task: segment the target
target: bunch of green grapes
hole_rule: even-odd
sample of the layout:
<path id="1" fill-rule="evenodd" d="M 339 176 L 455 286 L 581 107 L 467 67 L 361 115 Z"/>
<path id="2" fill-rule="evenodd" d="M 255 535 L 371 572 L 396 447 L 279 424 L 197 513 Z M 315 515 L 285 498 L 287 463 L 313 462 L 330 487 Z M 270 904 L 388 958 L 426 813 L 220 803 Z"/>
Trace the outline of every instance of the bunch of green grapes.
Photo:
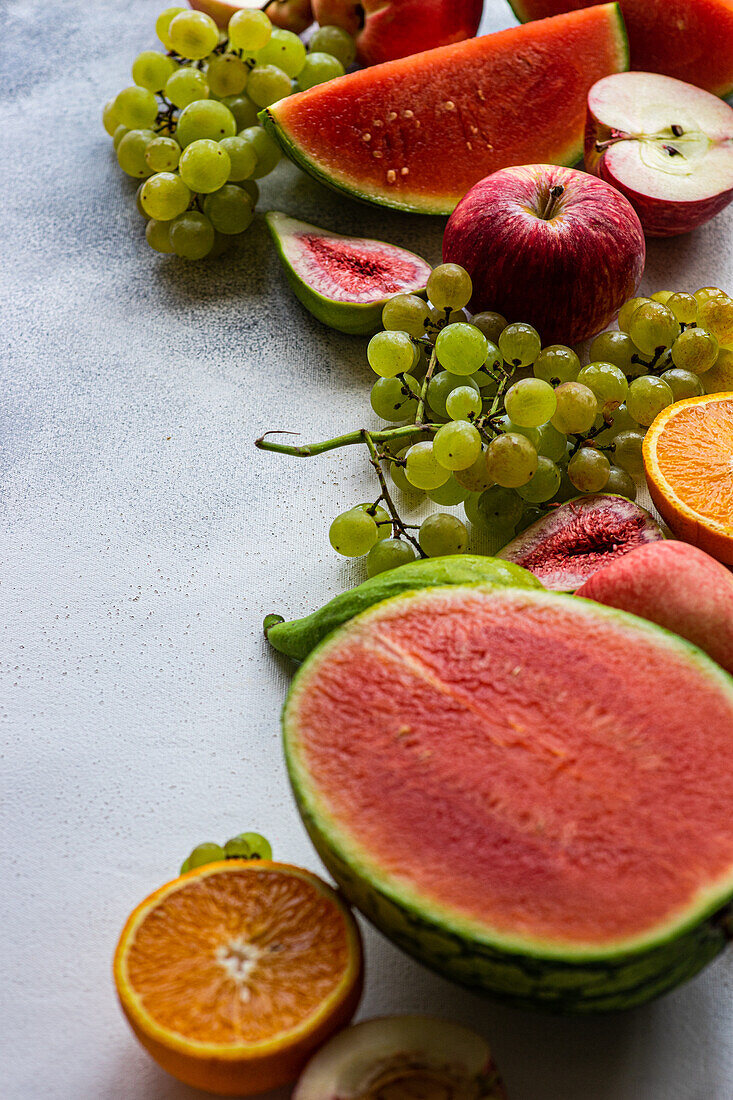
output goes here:
<path id="1" fill-rule="evenodd" d="M 300 37 L 289 31 L 273 27 L 265 11 L 240 9 L 232 16 L 225 35 L 209 15 L 176 6 L 162 12 L 156 22 L 156 32 L 167 53 L 149 50 L 138 55 L 132 66 L 133 82 L 103 108 L 103 124 L 113 143 L 121 169 L 140 182 L 136 206 L 146 222 L 146 240 L 154 250 L 193 260 L 220 254 L 229 242 L 250 227 L 258 197 L 257 180 L 269 174 L 281 158 L 279 148 L 258 123 L 258 112 L 283 97 L 341 75 L 356 57 L 353 38 L 339 27 L 321 27 L 313 34 L 308 53 Z"/>
<path id="2" fill-rule="evenodd" d="M 466 519 L 502 545 L 552 507 L 575 496 L 603 491 L 634 499 L 641 474 L 643 436 L 657 415 L 672 402 L 704 394 L 704 375 L 725 358 L 728 372 L 733 368 L 733 300 L 718 288 L 705 287 L 693 294 L 662 291 L 649 298 L 630 298 L 619 312 L 618 329 L 601 333 L 591 342 L 588 362 L 583 366 L 577 349 L 562 345 L 542 346 L 538 332 L 527 323 L 509 323 L 499 312 L 481 312 L 470 319 L 464 311 L 473 291 L 467 271 L 448 263 L 433 270 L 427 285 L 428 303 L 416 295 L 397 295 L 384 306 L 382 330 L 369 341 L 366 358 L 377 377 L 371 392 L 371 409 L 391 426 L 414 425 L 414 431 L 388 439 L 380 456 L 397 488 L 412 502 L 425 496 L 443 508 L 462 505 Z M 454 513 L 433 512 L 410 537 L 409 527 L 383 509 L 384 491 L 375 505 L 361 505 L 336 517 L 329 536 L 333 548 L 348 556 L 366 555 L 370 576 L 414 558 L 461 552 L 469 545 L 467 525 Z"/>

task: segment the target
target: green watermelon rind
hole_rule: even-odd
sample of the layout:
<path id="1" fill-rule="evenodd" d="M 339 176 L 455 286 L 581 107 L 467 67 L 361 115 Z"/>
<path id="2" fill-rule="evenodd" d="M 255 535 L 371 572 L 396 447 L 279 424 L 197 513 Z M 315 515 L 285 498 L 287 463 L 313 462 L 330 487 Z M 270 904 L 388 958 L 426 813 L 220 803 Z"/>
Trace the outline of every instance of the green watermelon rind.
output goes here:
<path id="1" fill-rule="evenodd" d="M 279 211 L 272 210 L 265 213 L 265 220 L 274 242 L 288 282 L 296 297 L 310 313 L 327 326 L 348 335 L 370 335 L 381 329 L 381 318 L 384 305 L 392 295 L 388 294 L 381 299 L 364 303 L 335 301 L 320 293 L 299 277 L 285 253 L 280 235 L 277 230 L 277 220 L 284 217 L 295 220 Z M 423 258 L 407 249 L 384 242 L 385 249 L 397 251 L 410 256 L 421 265 L 428 263 Z M 426 284 L 403 292 L 424 296 Z"/>
<path id="2" fill-rule="evenodd" d="M 339 644 L 339 636 L 398 600 L 433 599 L 442 589 L 408 592 L 371 607 L 323 640 L 298 669 L 282 711 L 285 759 L 293 791 L 303 822 L 322 860 L 351 903 L 395 944 L 430 968 L 467 987 L 490 994 L 519 1007 L 540 1008 L 560 1013 L 587 1014 L 622 1010 L 643 1004 L 693 977 L 725 948 L 733 937 L 733 871 L 686 907 L 679 915 L 634 938 L 610 943 L 606 948 L 595 944 L 562 944 L 506 934 L 477 923 L 421 895 L 418 891 L 385 875 L 333 821 L 319 801 L 311 779 L 297 754 L 297 722 L 291 727 L 291 715 L 308 680 L 330 648 Z M 662 640 L 697 664 L 733 696 L 733 678 L 695 646 L 671 632 L 628 613 L 573 596 L 530 589 L 521 591 L 522 598 L 547 602 L 571 601 L 577 610 L 584 609 Z"/>
<path id="3" fill-rule="evenodd" d="M 258 118 L 269 136 L 275 140 L 286 156 L 308 174 L 331 189 L 357 200 L 406 212 L 439 216 L 450 216 L 461 197 L 417 195 L 412 201 L 394 198 L 380 190 L 371 191 L 359 186 L 358 181 L 354 179 L 340 178 L 328 172 L 316 161 L 307 155 L 278 120 L 277 111 L 279 103 L 287 102 L 287 98 L 259 112 Z M 612 4 L 613 18 L 619 47 L 618 71 L 628 71 L 630 62 L 629 43 L 625 24 L 618 0 Z M 584 135 L 581 134 L 577 143 L 568 145 L 566 149 L 558 150 L 553 164 L 570 167 L 582 160 L 584 149 Z"/>

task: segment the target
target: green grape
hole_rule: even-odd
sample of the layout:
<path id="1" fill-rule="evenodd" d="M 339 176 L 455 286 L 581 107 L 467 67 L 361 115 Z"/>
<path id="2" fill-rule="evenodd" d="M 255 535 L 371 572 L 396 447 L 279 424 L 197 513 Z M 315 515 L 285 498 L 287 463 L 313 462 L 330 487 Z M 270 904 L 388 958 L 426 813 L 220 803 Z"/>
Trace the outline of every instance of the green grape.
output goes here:
<path id="1" fill-rule="evenodd" d="M 218 844 L 211 842 L 205 842 L 198 845 L 193 849 L 186 862 L 188 870 L 192 870 L 212 863 L 221 861 L 225 859 L 224 849 Z"/>
<path id="2" fill-rule="evenodd" d="M 665 303 L 678 321 L 682 324 L 694 324 L 697 319 L 697 314 L 698 304 L 694 296 L 686 293 L 678 292 L 671 295 Z"/>
<path id="3" fill-rule="evenodd" d="M 639 306 L 634 312 L 629 321 L 628 333 L 635 345 L 645 354 L 652 355 L 661 349 L 671 347 L 680 332 L 680 324 L 669 309 L 659 303 L 650 301 Z"/>
<path id="4" fill-rule="evenodd" d="M 433 306 L 440 310 L 459 310 L 464 308 L 470 300 L 473 290 L 471 278 L 466 270 L 459 265 L 451 263 L 445 263 L 436 267 L 431 273 L 427 282 L 427 295 Z"/>
<path id="5" fill-rule="evenodd" d="M 222 103 L 209 99 L 193 101 L 181 111 L 176 128 L 176 139 L 183 149 L 194 141 L 203 140 L 219 141 L 223 138 L 235 136 L 236 126 L 233 114 Z"/>
<path id="6" fill-rule="evenodd" d="M 537 468 L 527 483 L 517 488 L 516 491 L 523 500 L 533 503 L 542 503 L 550 500 L 556 495 L 561 483 L 561 471 L 554 461 L 544 456 L 539 456 Z"/>
<path id="7" fill-rule="evenodd" d="M 237 131 L 239 132 L 258 123 L 258 107 L 247 94 L 243 93 L 238 95 L 226 96 L 221 99 L 222 104 L 228 108 L 234 117 Z"/>
<path id="8" fill-rule="evenodd" d="M 503 357 L 497 343 L 487 339 L 487 354 L 483 365 L 481 369 L 487 371 L 492 371 L 503 365 Z"/>
<path id="9" fill-rule="evenodd" d="M 628 389 L 628 382 L 626 376 L 620 368 L 609 362 L 592 362 L 582 368 L 577 377 L 577 381 L 591 389 L 597 398 L 599 406 L 614 405 L 619 405 L 625 400 Z"/>
<path id="10" fill-rule="evenodd" d="M 169 254 L 173 253 L 173 249 L 170 239 L 170 222 L 151 219 L 146 223 L 146 238 L 148 245 L 156 251 L 165 254 Z"/>
<path id="11" fill-rule="evenodd" d="M 567 472 L 572 484 L 580 491 L 586 493 L 598 492 L 603 489 L 607 482 L 610 471 L 610 462 L 603 452 L 593 447 L 581 447 L 572 457 L 568 463 Z"/>
<path id="12" fill-rule="evenodd" d="M 613 443 L 613 455 L 615 464 L 633 477 L 639 476 L 643 471 L 642 449 L 645 435 L 638 431 L 628 430 L 618 434 Z"/>
<path id="13" fill-rule="evenodd" d="M 173 49 L 169 34 L 170 23 L 175 16 L 188 10 L 187 8 L 181 7 L 171 7 L 164 10 L 157 18 L 155 26 L 155 30 L 159 39 L 167 50 Z"/>
<path id="14" fill-rule="evenodd" d="M 718 355 L 719 347 L 718 342 L 714 336 L 703 328 L 693 327 L 687 329 L 678 336 L 671 348 L 671 356 L 674 366 L 697 374 L 701 374 L 710 369 L 715 363 Z"/>
<path id="15" fill-rule="evenodd" d="M 651 296 L 651 300 L 664 305 L 668 305 L 668 300 L 673 296 L 673 292 L 669 290 L 656 291 Z"/>
<path id="16" fill-rule="evenodd" d="M 460 485 L 471 493 L 480 492 L 495 484 L 494 480 L 489 474 L 487 462 L 487 452 L 483 449 L 473 465 L 464 470 L 456 471 L 453 476 Z"/>
<path id="17" fill-rule="evenodd" d="M 629 414 L 642 426 L 648 427 L 661 411 L 674 402 L 673 390 L 662 379 L 651 375 L 645 375 L 632 381 L 630 385 L 626 403 Z"/>
<path id="18" fill-rule="evenodd" d="M 274 28 L 267 44 L 257 53 L 257 64 L 274 65 L 292 78 L 297 77 L 302 69 L 306 59 L 306 50 L 299 36 L 288 30 Z"/>
<path id="19" fill-rule="evenodd" d="M 354 63 L 356 56 L 356 44 L 354 38 L 346 31 L 339 26 L 331 25 L 325 25 L 319 27 L 314 33 L 309 42 L 309 51 L 324 53 L 336 57 L 346 70 Z"/>
<path id="20" fill-rule="evenodd" d="M 504 414 L 496 419 L 496 425 L 501 433 L 513 432 L 522 435 L 537 449 L 539 446 L 541 438 L 541 429 L 534 427 L 526 427 L 515 424 L 508 415 Z"/>
<path id="21" fill-rule="evenodd" d="M 663 372 L 660 377 L 671 388 L 675 402 L 681 400 L 697 396 L 702 396 L 705 392 L 705 388 L 699 376 L 689 371 L 678 368 L 672 368 Z"/>
<path id="22" fill-rule="evenodd" d="M 334 550 L 345 557 L 356 557 L 366 555 L 378 539 L 377 526 L 373 518 L 360 509 L 355 508 L 338 515 L 329 528 L 329 540 Z"/>
<path id="23" fill-rule="evenodd" d="M 429 557 L 439 557 L 462 553 L 467 546 L 468 534 L 465 524 L 455 516 L 449 513 L 433 513 L 422 522 L 418 535 L 420 546 L 423 552 Z"/>
<path id="24" fill-rule="evenodd" d="M 225 858 L 239 858 L 270 861 L 272 857 L 272 849 L 270 843 L 258 833 L 250 832 L 245 832 L 234 837 L 227 841 L 224 847 Z"/>
<path id="25" fill-rule="evenodd" d="M 114 101 L 114 110 L 121 124 L 132 130 L 147 130 L 155 123 L 158 113 L 158 105 L 155 95 L 146 89 L 134 85 L 120 91 Z"/>
<path id="26" fill-rule="evenodd" d="M 209 254 L 214 246 L 215 240 L 215 231 L 209 219 L 203 214 L 196 211 L 186 211 L 173 220 L 170 229 L 170 242 L 176 255 L 180 257 L 193 260 L 200 259 Z"/>
<path id="27" fill-rule="evenodd" d="M 427 392 L 427 401 L 433 412 L 439 416 L 447 416 L 447 399 L 450 393 L 457 388 L 473 388 L 479 393 L 478 386 L 469 378 L 453 374 L 447 371 L 439 371 L 429 380 Z"/>
<path id="28" fill-rule="evenodd" d="M 242 59 L 232 53 L 227 53 L 214 56 L 208 65 L 206 75 L 209 86 L 213 94 L 220 97 L 237 96 L 243 92 L 247 84 L 249 70 Z"/>
<path id="29" fill-rule="evenodd" d="M 444 485 L 428 490 L 427 495 L 430 500 L 439 505 L 444 507 L 449 506 L 454 506 L 463 502 L 468 494 L 468 490 L 459 483 L 453 475 L 444 484 Z"/>
<path id="30" fill-rule="evenodd" d="M 182 67 L 173 73 L 168 79 L 165 85 L 164 92 L 165 96 L 178 108 L 184 108 L 197 101 L 208 99 L 210 89 L 204 74 L 198 70 L 188 67 Z"/>
<path id="31" fill-rule="evenodd" d="M 482 411 L 482 400 L 480 395 L 472 386 L 458 386 L 449 393 L 445 403 L 448 416 L 455 421 L 459 421 L 477 417 Z"/>
<path id="32" fill-rule="evenodd" d="M 517 367 L 528 367 L 534 363 L 541 351 L 541 342 L 537 331 L 530 325 L 522 323 L 514 323 L 507 326 L 503 331 L 499 339 L 499 348 L 505 361 Z"/>
<path id="33" fill-rule="evenodd" d="M 304 91 L 330 80 L 344 75 L 344 67 L 338 59 L 329 54 L 321 52 L 314 52 L 308 54 L 297 78 L 299 90 Z"/>
<path id="34" fill-rule="evenodd" d="M 527 483 L 537 468 L 538 464 L 538 455 L 535 448 L 526 437 L 517 433 L 505 433 L 493 438 L 487 449 L 487 465 L 489 474 L 497 484 L 506 488 L 516 488 Z"/>
<path id="35" fill-rule="evenodd" d="M 491 311 L 482 311 L 472 316 L 471 323 L 481 331 L 492 344 L 497 345 L 501 333 L 507 325 L 508 322 L 504 316 L 497 312 Z"/>
<path id="36" fill-rule="evenodd" d="M 371 339 L 367 347 L 367 359 L 372 370 L 381 377 L 389 378 L 410 371 L 415 364 L 415 348 L 409 336 L 406 332 L 384 330 L 378 333 Z"/>
<path id="37" fill-rule="evenodd" d="M 482 492 L 479 491 L 475 492 L 469 492 L 463 503 L 463 508 L 466 518 L 472 525 L 485 526 L 483 518 L 480 513 L 478 507 L 478 502 Z"/>
<path id="38" fill-rule="evenodd" d="M 223 138 L 219 144 L 220 148 L 224 150 L 229 157 L 230 161 L 229 182 L 238 182 L 249 177 L 256 167 L 257 161 L 256 154 L 251 144 L 243 139 L 238 137 Z"/>
<path id="39" fill-rule="evenodd" d="M 464 376 L 472 375 L 484 364 L 488 351 L 488 343 L 482 332 L 470 324 L 463 321 L 449 325 L 440 331 L 435 344 L 437 358 L 442 367 L 455 375 Z"/>
<path id="40" fill-rule="evenodd" d="M 122 138 L 132 131 L 120 124 L 115 130 L 113 137 L 113 148 L 116 153 Z"/>
<path id="41" fill-rule="evenodd" d="M 556 412 L 551 419 L 551 423 L 557 430 L 566 434 L 581 434 L 587 432 L 593 426 L 598 410 L 598 403 L 594 393 L 590 388 L 578 382 L 568 382 L 560 385 L 555 391 L 557 402 Z"/>
<path id="42" fill-rule="evenodd" d="M 175 170 L 179 162 L 181 151 L 180 147 L 174 139 L 167 137 L 157 137 L 147 145 L 144 156 L 147 164 L 154 172 L 171 172 Z"/>
<path id="43" fill-rule="evenodd" d="M 367 557 L 367 575 L 372 577 L 415 560 L 416 552 L 410 543 L 398 538 L 386 538 L 377 542 L 369 551 Z"/>
<path id="44" fill-rule="evenodd" d="M 391 478 L 395 485 L 401 492 L 413 495 L 422 495 L 422 491 L 419 490 L 406 479 L 405 466 L 393 461 L 390 464 L 389 470 Z M 403 461 L 410 447 L 408 446 L 399 451 L 396 457 Z"/>
<path id="45" fill-rule="evenodd" d="M 109 101 L 104 105 L 102 118 L 104 129 L 109 136 L 114 137 L 115 132 L 121 124 L 120 120 L 115 108 L 115 99 Z"/>
<path id="46" fill-rule="evenodd" d="M 633 478 L 625 470 L 620 467 L 615 465 L 611 465 L 609 475 L 604 487 L 604 492 L 611 494 L 622 496 L 630 500 L 635 500 L 637 493 L 636 485 Z"/>
<path id="47" fill-rule="evenodd" d="M 247 179 L 248 180 L 234 181 L 236 185 L 247 192 L 251 196 L 253 206 L 254 208 L 259 200 L 259 189 L 257 185 L 253 180 Z"/>
<path id="48" fill-rule="evenodd" d="M 162 90 L 171 74 L 177 70 L 177 66 L 174 60 L 156 51 L 141 52 L 136 58 L 132 66 L 132 76 L 135 84 L 154 93 Z"/>
<path id="49" fill-rule="evenodd" d="M 638 430 L 639 425 L 630 415 L 625 404 L 621 404 L 616 409 L 606 410 L 605 415 L 597 418 L 595 427 L 599 428 L 606 425 L 595 438 L 597 444 L 603 446 L 612 442 L 616 435 L 623 431 L 632 430 Z"/>
<path id="50" fill-rule="evenodd" d="M 145 159 L 145 153 L 148 143 L 156 137 L 154 131 L 147 129 L 134 129 L 128 131 L 122 138 L 117 147 L 117 158 L 120 166 L 125 173 L 136 178 L 146 178 L 152 174 L 152 170 L 148 165 Z"/>
<path id="51" fill-rule="evenodd" d="M 601 333 L 592 341 L 589 354 L 590 362 L 604 362 L 613 364 L 626 376 L 632 377 L 646 370 L 645 365 L 640 367 L 632 361 L 634 356 L 638 356 L 637 348 L 627 333 L 615 330 Z"/>
<path id="52" fill-rule="evenodd" d="M 463 309 L 441 309 L 431 305 L 429 312 L 429 320 L 427 330 L 428 337 L 434 343 L 440 331 L 448 326 L 459 322 L 464 323 L 468 323 L 468 313 Z"/>
<path id="53" fill-rule="evenodd" d="M 149 217 L 158 221 L 169 221 L 176 217 L 187 209 L 191 200 L 191 192 L 186 184 L 178 175 L 168 172 L 163 172 L 155 175 L 146 180 L 141 189 L 140 201 L 145 212 Z"/>
<path id="54" fill-rule="evenodd" d="M 416 414 L 418 401 L 406 384 L 401 379 L 394 377 L 379 377 L 372 388 L 370 395 L 371 406 L 376 415 L 389 422 L 394 423 L 413 419 Z"/>
<path id="55" fill-rule="evenodd" d="M 150 220 L 150 216 L 143 207 L 141 200 L 141 196 L 145 181 L 143 181 L 137 188 L 135 196 L 136 207 L 138 212 L 146 221 Z"/>
<path id="56" fill-rule="evenodd" d="M 481 520 L 491 531 L 512 532 L 521 515 L 523 508 L 523 503 L 514 490 L 495 485 L 478 494 L 477 511 Z"/>
<path id="57" fill-rule="evenodd" d="M 717 340 L 720 347 L 727 349 L 733 348 L 733 300 L 727 295 L 722 293 L 708 299 L 699 305 L 697 313 L 698 325 L 709 332 Z"/>
<path id="58" fill-rule="evenodd" d="M 422 337 L 425 332 L 429 311 L 427 304 L 423 299 L 413 294 L 399 294 L 389 299 L 382 310 L 382 322 L 384 329 L 394 331 L 403 331 L 414 337 Z"/>
<path id="59" fill-rule="evenodd" d="M 227 235 L 234 235 L 245 231 L 253 221 L 254 211 L 250 196 L 240 188 L 232 184 L 226 184 L 216 191 L 207 195 L 203 205 L 204 212 L 218 232 Z"/>
<path id="60" fill-rule="evenodd" d="M 637 308 L 642 304 L 650 302 L 651 299 L 644 297 L 634 297 L 627 300 L 621 308 L 618 317 L 617 322 L 619 330 L 626 333 L 629 331 L 628 327 L 631 317 Z"/>
<path id="61" fill-rule="evenodd" d="M 242 9 L 235 12 L 228 23 L 228 35 L 231 48 L 248 52 L 261 50 L 269 41 L 273 28 L 270 20 L 264 11 Z"/>
<path id="62" fill-rule="evenodd" d="M 482 450 L 481 437 L 476 427 L 468 421 L 462 420 L 455 420 L 444 425 L 436 432 L 433 442 L 434 456 L 441 466 L 450 471 L 467 469 L 473 465 L 480 455 Z"/>
<path id="63" fill-rule="evenodd" d="M 221 188 L 227 180 L 231 167 L 231 163 L 228 155 L 218 142 L 202 138 L 187 145 L 181 156 L 179 167 L 181 178 L 193 190 L 199 193 L 208 194 Z"/>
<path id="64" fill-rule="evenodd" d="M 356 510 L 362 511 L 373 519 L 377 527 L 378 538 L 383 539 L 391 535 L 392 531 L 392 520 L 390 515 L 387 510 L 380 505 L 368 502 L 355 506 Z"/>
<path id="65" fill-rule="evenodd" d="M 566 434 L 558 431 L 550 422 L 541 426 L 539 430 L 539 440 L 537 446 L 539 456 L 548 458 L 557 463 L 566 455 L 567 438 Z"/>
<path id="66" fill-rule="evenodd" d="M 711 298 L 716 296 L 726 294 L 723 290 L 717 287 L 703 287 L 694 292 L 693 296 L 697 303 L 698 307 Z"/>
<path id="67" fill-rule="evenodd" d="M 513 423 L 522 427 L 537 427 L 548 422 L 554 414 L 557 404 L 555 392 L 549 383 L 537 377 L 528 377 L 518 381 L 511 386 L 505 396 L 505 409 Z"/>
<path id="68" fill-rule="evenodd" d="M 183 58 L 197 60 L 205 58 L 219 43 L 219 31 L 213 19 L 202 12 L 194 11 L 184 11 L 174 16 L 168 25 L 167 32 L 173 50 Z"/>
<path id="69" fill-rule="evenodd" d="M 575 381 L 580 368 L 580 361 L 577 355 L 571 348 L 561 345 L 549 345 L 541 350 L 533 365 L 533 372 L 535 377 L 554 386 L 564 382 Z"/>
<path id="70" fill-rule="evenodd" d="M 291 79 L 285 72 L 273 65 L 258 65 L 251 70 L 247 86 L 247 93 L 254 103 L 263 108 L 267 107 L 281 99 L 290 95 L 292 90 Z"/>
<path id="71" fill-rule="evenodd" d="M 433 443 L 429 441 L 422 441 L 413 445 L 406 451 L 405 479 L 413 486 L 425 490 L 435 488 L 445 483 L 450 475 L 450 471 L 438 462 L 434 452 Z"/>
<path id="72" fill-rule="evenodd" d="M 257 165 L 252 175 L 252 179 L 259 179 L 269 174 L 278 163 L 282 155 L 279 147 L 265 132 L 260 126 L 251 126 L 240 132 L 237 136 L 247 141 L 253 146 L 257 159 Z"/>

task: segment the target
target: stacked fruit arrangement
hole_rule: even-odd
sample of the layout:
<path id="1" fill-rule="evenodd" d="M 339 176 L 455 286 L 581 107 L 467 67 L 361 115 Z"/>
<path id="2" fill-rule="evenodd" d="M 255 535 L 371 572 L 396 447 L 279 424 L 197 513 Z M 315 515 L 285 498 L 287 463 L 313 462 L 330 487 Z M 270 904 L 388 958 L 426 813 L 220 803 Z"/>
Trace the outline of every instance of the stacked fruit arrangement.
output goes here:
<path id="1" fill-rule="evenodd" d="M 579 494 L 605 492 L 635 499 L 645 432 L 662 410 L 682 399 L 703 395 L 706 375 L 733 349 L 733 300 L 717 287 L 705 287 L 692 294 L 668 291 L 629 299 L 619 312 L 618 327 L 594 338 L 585 366 L 574 348 L 557 344 L 543 347 L 537 330 L 525 323 L 510 323 L 497 312 L 478 313 L 469 321 L 463 308 L 471 297 L 471 279 L 461 266 L 446 263 L 434 269 L 426 286 L 431 305 L 415 295 L 397 295 L 383 307 L 383 329 L 368 343 L 367 358 L 378 378 L 371 391 L 371 409 L 391 427 L 353 433 L 308 447 L 293 447 L 262 438 L 258 446 L 302 457 L 361 441 L 367 446 L 382 489 L 376 501 L 356 506 L 336 517 L 329 530 L 332 547 L 347 557 L 365 556 L 370 577 L 420 556 L 434 557 L 465 551 L 469 540 L 466 524 L 454 513 L 434 512 L 415 529 L 399 517 L 382 468 L 411 503 L 424 495 L 442 507 L 462 504 L 467 519 L 502 545 L 552 507 Z"/>
<path id="2" fill-rule="evenodd" d="M 113 141 L 121 169 L 130 176 L 142 181 L 137 194 L 137 207 L 146 220 L 146 240 L 154 250 L 194 260 L 221 253 L 229 241 L 249 228 L 258 196 L 256 180 L 271 173 L 281 157 L 277 146 L 258 124 L 258 111 L 297 90 L 304 90 L 343 74 L 356 55 L 352 37 L 339 27 L 322 27 L 312 36 L 309 53 L 296 33 L 273 27 L 265 11 L 241 9 L 233 14 L 225 36 L 208 14 L 174 6 L 163 11 L 156 21 L 156 32 L 167 53 L 150 50 L 140 53 L 132 65 L 133 83 L 104 106 L 103 125 Z"/>

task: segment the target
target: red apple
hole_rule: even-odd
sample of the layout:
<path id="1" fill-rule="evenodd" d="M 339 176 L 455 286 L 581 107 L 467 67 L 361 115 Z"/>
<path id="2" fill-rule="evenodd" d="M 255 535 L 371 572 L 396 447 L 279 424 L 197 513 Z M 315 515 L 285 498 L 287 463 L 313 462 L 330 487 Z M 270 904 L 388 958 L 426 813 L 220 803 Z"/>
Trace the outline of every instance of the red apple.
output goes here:
<path id="1" fill-rule="evenodd" d="M 733 200 L 733 109 L 715 95 L 680 80 L 654 73 L 626 72 L 602 78 L 589 90 L 585 148 L 585 167 L 620 190 L 634 205 L 646 234 L 665 237 L 687 232 L 709 220 Z"/>
<path id="2" fill-rule="evenodd" d="M 267 12 L 273 25 L 299 34 L 314 22 L 310 0 L 278 0 L 269 4 L 264 0 L 189 0 L 190 7 L 210 15 L 221 29 L 225 30 L 232 15 L 240 9 L 264 9 L 267 4 Z"/>
<path id="3" fill-rule="evenodd" d="M 314 16 L 320 25 L 339 25 L 356 38 L 358 60 L 365 65 L 377 64 L 466 39 L 476 34 L 482 14 L 483 0 L 361 0 L 313 0 Z"/>
<path id="4" fill-rule="evenodd" d="M 472 312 L 495 309 L 512 321 L 527 321 L 537 328 L 544 343 L 573 345 L 599 332 L 614 318 L 624 301 L 635 294 L 645 266 L 645 243 L 640 221 L 629 201 L 606 182 L 574 169 L 542 164 L 503 168 L 475 185 L 461 200 L 448 221 L 443 242 L 443 261 L 459 263 L 470 273 L 473 283 Z"/>

